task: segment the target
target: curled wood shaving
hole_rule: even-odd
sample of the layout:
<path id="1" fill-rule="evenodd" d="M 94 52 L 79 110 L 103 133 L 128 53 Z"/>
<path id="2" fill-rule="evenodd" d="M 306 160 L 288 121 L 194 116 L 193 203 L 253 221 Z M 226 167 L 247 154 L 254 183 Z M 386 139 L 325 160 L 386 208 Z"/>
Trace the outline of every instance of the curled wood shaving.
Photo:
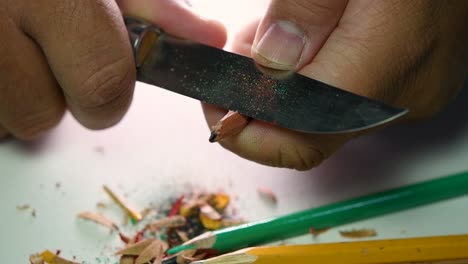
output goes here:
<path id="1" fill-rule="evenodd" d="M 257 189 L 257 193 L 262 197 L 270 202 L 274 204 L 276 204 L 278 200 L 274 192 L 270 189 L 266 187 L 258 187 Z"/>
<path id="2" fill-rule="evenodd" d="M 373 237 L 377 236 L 377 232 L 373 229 L 352 229 L 354 230 L 346 231 L 339 231 L 339 232 L 342 237 L 351 238 L 360 238 Z"/>
<path id="3" fill-rule="evenodd" d="M 43 257 L 39 254 L 32 254 L 34 255 L 30 255 L 29 259 L 30 263 L 31 264 L 43 264 L 45 263 Z"/>
<path id="4" fill-rule="evenodd" d="M 141 221 L 142 219 L 142 215 L 136 210 L 130 207 L 127 203 L 122 197 L 118 195 L 105 185 L 104 184 L 103 188 L 105 192 L 109 195 L 112 200 L 116 203 L 133 219 L 137 221 Z"/>
<path id="5" fill-rule="evenodd" d="M 116 252 L 115 254 L 118 255 L 139 256 L 142 253 L 145 248 L 149 246 L 152 242 L 156 240 L 156 239 L 151 238 L 149 239 L 143 240 L 134 244 L 129 245 L 125 248 Z"/>
<path id="6" fill-rule="evenodd" d="M 144 264 L 152 260 L 152 258 L 156 260 L 152 263 L 161 263 L 164 253 L 167 249 L 167 244 L 164 242 L 160 240 L 154 240 L 153 242 L 144 249 L 138 257 L 135 262 L 135 264 Z"/>
<path id="7" fill-rule="evenodd" d="M 207 202 L 219 211 L 222 211 L 228 206 L 230 201 L 230 197 L 227 195 L 222 193 L 218 193 L 218 194 L 213 195 L 211 199 Z"/>
<path id="8" fill-rule="evenodd" d="M 220 220 L 222 219 L 222 215 L 217 212 L 213 207 L 208 204 L 204 204 L 200 206 L 200 210 L 201 214 L 207 217 L 212 220 Z"/>
<path id="9" fill-rule="evenodd" d="M 102 225 L 111 229 L 112 230 L 118 230 L 118 226 L 112 221 L 107 218 L 103 215 L 99 213 L 85 212 L 83 212 L 78 214 L 78 217 L 83 219 L 92 221 L 98 224 Z"/>
<path id="10" fill-rule="evenodd" d="M 211 230 L 215 230 L 221 228 L 222 224 L 222 220 L 214 220 L 210 218 L 204 214 L 200 214 L 199 217 L 200 220 L 203 226 L 207 229 Z"/>
<path id="11" fill-rule="evenodd" d="M 180 215 L 176 215 L 174 216 L 173 216 L 162 218 L 150 223 L 146 226 L 146 230 L 147 229 L 154 231 L 161 228 L 169 228 L 178 227 L 182 226 L 186 224 L 186 218 Z"/>
<path id="12" fill-rule="evenodd" d="M 135 260 L 135 257 L 133 256 L 129 256 L 125 255 L 120 258 L 119 264 L 134 264 Z"/>

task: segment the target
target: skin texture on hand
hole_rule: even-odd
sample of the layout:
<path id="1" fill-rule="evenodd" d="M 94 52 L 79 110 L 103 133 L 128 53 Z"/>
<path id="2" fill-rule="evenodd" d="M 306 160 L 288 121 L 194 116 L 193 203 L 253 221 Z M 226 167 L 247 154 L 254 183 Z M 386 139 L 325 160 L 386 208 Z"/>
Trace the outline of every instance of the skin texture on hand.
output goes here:
<path id="1" fill-rule="evenodd" d="M 468 58 L 467 50 L 468 42 L 468 2 L 452 0 L 435 1 L 417 0 L 412 1 L 400 0 L 379 1 L 363 0 L 273 0 L 265 16 L 260 22 L 249 25 L 238 37 L 234 47 L 237 52 L 252 56 L 258 63 L 271 68 L 297 71 L 304 75 L 367 97 L 377 99 L 396 106 L 410 109 L 407 119 L 420 119 L 429 117 L 436 113 L 456 95 L 466 77 Z M 314 135 L 295 132 L 258 121 L 253 121 L 238 135 L 220 142 L 222 146 L 248 159 L 268 165 L 306 170 L 318 165 L 349 140 L 363 133 L 336 135 Z M 209 106 L 203 106 L 207 121 L 211 127 L 226 112 Z"/>
<path id="2" fill-rule="evenodd" d="M 192 13 L 184 1 L 166 0 L 119 0 L 47 0 L 41 1 L 19 0 L 0 0 L 0 34 L 3 38 L 0 42 L 0 139 L 10 134 L 19 139 L 28 140 L 36 138 L 59 123 L 67 107 L 80 123 L 91 129 L 101 129 L 109 127 L 119 122 L 127 110 L 131 102 L 136 77 L 133 55 L 128 35 L 123 21 L 122 12 L 149 20 L 164 27 L 169 33 L 219 47 L 224 45 L 226 38 L 225 28 L 219 23 L 204 19 Z"/>

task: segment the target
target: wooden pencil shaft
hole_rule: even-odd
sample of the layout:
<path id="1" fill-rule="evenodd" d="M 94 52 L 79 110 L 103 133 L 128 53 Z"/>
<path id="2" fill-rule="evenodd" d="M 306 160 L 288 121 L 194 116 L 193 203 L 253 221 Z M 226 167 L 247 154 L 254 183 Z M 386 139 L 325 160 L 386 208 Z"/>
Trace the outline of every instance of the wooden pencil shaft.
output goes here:
<path id="1" fill-rule="evenodd" d="M 216 125 L 212 127 L 212 139 L 210 136 L 210 141 L 215 142 L 213 141 L 218 141 L 225 138 L 233 136 L 241 132 L 249 122 L 250 118 L 242 115 L 237 112 L 233 111 L 229 111 Z"/>
<path id="2" fill-rule="evenodd" d="M 241 248 L 287 238 L 308 233 L 310 228 L 321 229 L 333 227 L 364 219 L 382 215 L 436 202 L 463 195 L 468 194 L 468 171 L 450 176 L 402 187 L 353 199 L 291 214 L 219 230 L 212 233 L 215 238 L 212 247 L 222 252 L 232 251 Z"/>
<path id="3" fill-rule="evenodd" d="M 344 264 L 348 263 L 357 264 L 386 264 L 397 263 L 401 264 L 408 263 L 468 263 L 468 235 L 454 235 L 452 236 L 424 237 L 416 238 L 361 241 L 357 242 L 333 243 L 329 243 L 305 245 L 295 245 L 279 246 L 261 247 L 245 249 L 204 261 L 196 262 L 195 263 L 215 264 L 219 263 L 227 264 L 231 263 L 244 264 L 316 263 L 325 264 Z"/>

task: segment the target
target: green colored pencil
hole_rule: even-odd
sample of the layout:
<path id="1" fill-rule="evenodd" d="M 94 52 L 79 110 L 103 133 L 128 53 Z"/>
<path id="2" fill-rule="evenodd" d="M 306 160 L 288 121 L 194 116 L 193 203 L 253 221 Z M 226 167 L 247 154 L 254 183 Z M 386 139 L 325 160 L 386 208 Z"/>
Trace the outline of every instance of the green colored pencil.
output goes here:
<path id="1" fill-rule="evenodd" d="M 464 172 L 437 179 L 393 189 L 348 200 L 279 217 L 267 219 L 206 233 L 187 242 L 183 245 L 169 249 L 167 254 L 174 254 L 185 249 L 202 248 L 212 248 L 217 250 L 221 253 L 292 237 L 308 233 L 311 228 L 318 230 L 329 228 L 361 220 L 407 209 L 463 195 L 468 194 L 468 172 Z"/>

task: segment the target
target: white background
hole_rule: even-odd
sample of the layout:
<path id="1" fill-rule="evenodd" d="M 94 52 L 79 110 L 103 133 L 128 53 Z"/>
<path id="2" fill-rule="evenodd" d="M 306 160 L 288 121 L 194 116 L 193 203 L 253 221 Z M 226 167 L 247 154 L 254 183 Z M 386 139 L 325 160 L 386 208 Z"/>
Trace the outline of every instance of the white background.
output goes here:
<path id="1" fill-rule="evenodd" d="M 266 167 L 244 160 L 214 144 L 208 143 L 209 130 L 206 125 L 198 102 L 155 87 L 138 84 L 133 104 L 126 118 L 115 128 L 99 132 L 89 131 L 81 127 L 68 114 L 59 127 L 42 140 L 32 144 L 24 144 L 13 141 L 3 142 L 0 146 L 0 235 L 0 252 L 3 263 L 27 263 L 28 254 L 46 249 L 62 249 L 64 256 L 75 256 L 90 263 L 98 263 L 95 258 L 112 252 L 109 245 L 117 242 L 114 235 L 109 235 L 104 229 L 75 220 L 76 213 L 85 210 L 94 210 L 96 202 L 107 200 L 100 187 L 107 184 L 122 193 L 127 193 L 131 203 L 142 209 L 151 202 L 156 204 L 195 185 L 209 190 L 222 189 L 239 196 L 235 203 L 244 217 L 253 220 L 320 205 L 355 196 L 466 170 L 468 166 L 468 153 L 467 107 L 462 104 L 468 97 L 467 93 L 442 114 L 434 119 L 423 123 L 393 128 L 355 140 L 318 168 L 307 172 L 300 172 Z M 311 243 L 343 240 L 338 234 L 338 230 L 356 228 L 375 228 L 379 234 L 377 238 L 464 233 L 468 231 L 468 198 L 460 198 L 430 206 L 377 218 L 333 229 L 315 239 L 308 235 L 292 242 Z M 200 0 L 193 3 L 206 16 L 220 20 L 228 26 L 231 41 L 234 32 L 263 12 L 268 1 L 242 1 Z M 257 186 L 269 186 L 275 191 L 279 199 L 278 206 L 272 206 L 257 197 Z M 33 219 L 28 212 L 18 212 L 15 206 L 27 203 L 37 209 L 37 217 Z M 181 127 L 181 122 L 190 128 L 188 136 Z M 96 147 L 103 148 L 102 152 L 96 151 Z M 54 186 L 59 181 L 60 189 Z M 116 210 L 114 217 L 120 216 Z"/>

